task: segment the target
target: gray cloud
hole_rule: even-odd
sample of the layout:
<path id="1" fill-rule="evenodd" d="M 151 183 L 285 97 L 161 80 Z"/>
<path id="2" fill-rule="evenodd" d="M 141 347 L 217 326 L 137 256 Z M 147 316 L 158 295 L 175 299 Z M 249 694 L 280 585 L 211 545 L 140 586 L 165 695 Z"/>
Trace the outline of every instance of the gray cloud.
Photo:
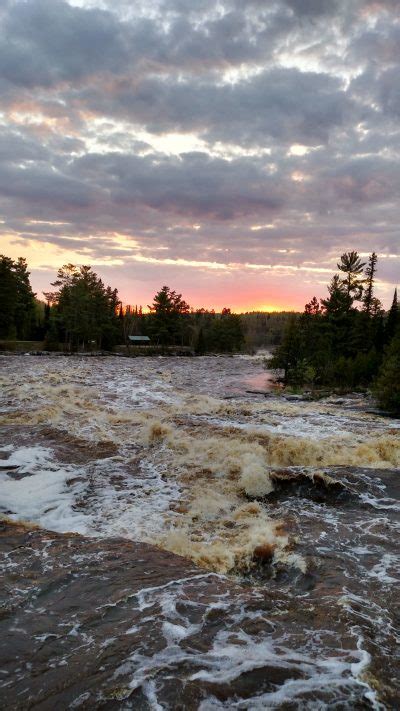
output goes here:
<path id="1" fill-rule="evenodd" d="M 47 87 L 65 82 L 74 83 L 101 73 L 136 76 L 153 72 L 164 74 L 168 67 L 182 72 L 204 70 L 263 60 L 279 36 L 290 24 L 289 18 L 283 24 L 280 15 L 272 17 L 267 27 L 241 11 L 232 10 L 217 18 L 204 17 L 195 27 L 184 14 L 176 14 L 167 26 L 161 17 L 154 18 L 136 17 L 131 22 L 121 19 L 111 12 L 95 8 L 73 7 L 63 0 L 33 0 L 11 3 L 2 20 L 2 41 L 0 45 L 0 75 L 9 83 L 28 88 L 39 86 Z"/>
<path id="2" fill-rule="evenodd" d="M 398 89 L 400 25 L 395 1 L 277 0 L 273 2 L 225 0 L 217 6 L 210 1 L 158 0 L 151 2 L 82 2 L 80 8 L 62 0 L 11 0 L 0 7 L 0 87 L 4 112 L 0 132 L 0 231 L 26 244 L 50 244 L 59 249 L 79 251 L 86 260 L 123 258 L 130 265 L 139 254 L 151 260 L 143 279 L 162 272 L 162 257 L 207 262 L 299 266 L 315 260 L 327 264 L 336 252 L 352 248 L 394 255 L 398 253 L 399 196 L 400 96 Z M 399 266 L 392 256 L 383 261 L 384 278 L 392 278 Z"/>
<path id="3" fill-rule="evenodd" d="M 304 15 L 310 17 L 325 15 L 333 15 L 337 12 L 339 4 L 336 0 L 285 0 L 285 2 L 296 14 L 300 16 Z"/>
<path id="4" fill-rule="evenodd" d="M 325 74 L 281 68 L 264 72 L 252 78 L 233 85 L 218 86 L 214 83 L 177 82 L 172 80 L 148 79 L 135 85 L 117 85 L 110 95 L 104 94 L 100 87 L 92 87 L 74 96 L 75 100 L 81 102 L 97 114 L 123 118 L 135 124 L 141 124 L 152 133 L 197 131 L 211 140 L 228 141 L 246 145 L 263 145 L 267 139 L 316 145 L 327 142 L 332 129 L 341 126 L 357 112 L 357 108 L 343 89 L 340 80 Z"/>
<path id="5" fill-rule="evenodd" d="M 126 48 L 119 32 L 118 22 L 110 13 L 99 10 L 89 10 L 73 7 L 61 0 L 35 0 L 31 2 L 19 2 L 10 4 L 9 13 L 3 18 L 2 29 L 2 42 L 0 46 L 0 71 L 2 76 L 11 83 L 27 87 L 40 86 L 47 86 L 57 82 L 78 80 L 102 69 L 118 70 L 128 57 Z"/>

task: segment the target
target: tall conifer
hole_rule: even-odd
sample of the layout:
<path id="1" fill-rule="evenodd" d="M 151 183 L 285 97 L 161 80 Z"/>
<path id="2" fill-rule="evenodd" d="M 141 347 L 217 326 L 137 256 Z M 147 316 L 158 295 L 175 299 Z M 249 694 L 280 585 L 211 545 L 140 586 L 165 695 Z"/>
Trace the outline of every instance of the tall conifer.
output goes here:
<path id="1" fill-rule="evenodd" d="M 397 288 L 395 288 L 392 304 L 388 314 L 385 330 L 385 341 L 387 344 L 391 341 L 395 334 L 396 330 L 400 323 L 399 305 L 398 303 Z"/>
<path id="2" fill-rule="evenodd" d="M 339 270 L 346 275 L 343 279 L 343 284 L 345 287 L 349 301 L 349 308 L 350 308 L 354 300 L 359 300 L 363 291 L 363 279 L 359 278 L 362 273 L 365 263 L 361 261 L 360 257 L 356 251 L 351 251 L 341 255 L 340 261 L 337 265 Z"/>
<path id="3" fill-rule="evenodd" d="M 363 310 L 367 313 L 368 317 L 372 313 L 374 296 L 374 284 L 377 265 L 377 255 L 374 251 L 369 258 L 367 267 L 365 271 L 366 276 L 366 280 L 364 289 L 363 302 Z"/>

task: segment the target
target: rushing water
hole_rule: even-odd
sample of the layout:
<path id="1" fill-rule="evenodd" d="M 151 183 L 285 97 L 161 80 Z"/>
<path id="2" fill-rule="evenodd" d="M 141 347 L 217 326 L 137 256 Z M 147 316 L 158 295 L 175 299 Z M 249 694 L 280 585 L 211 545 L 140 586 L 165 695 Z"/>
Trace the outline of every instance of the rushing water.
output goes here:
<path id="1" fill-rule="evenodd" d="M 378 416 L 364 397 L 330 398 L 317 402 L 291 401 L 274 392 L 260 358 L 78 358 L 21 356 L 1 358 L 0 451 L 1 509 L 5 517 L 0 537 L 6 583 L 1 620 L 1 685 L 6 708 L 208 709 L 340 709 L 397 708 L 399 703 L 398 654 L 400 640 L 398 599 L 399 561 L 396 548 L 400 519 L 400 421 Z"/>

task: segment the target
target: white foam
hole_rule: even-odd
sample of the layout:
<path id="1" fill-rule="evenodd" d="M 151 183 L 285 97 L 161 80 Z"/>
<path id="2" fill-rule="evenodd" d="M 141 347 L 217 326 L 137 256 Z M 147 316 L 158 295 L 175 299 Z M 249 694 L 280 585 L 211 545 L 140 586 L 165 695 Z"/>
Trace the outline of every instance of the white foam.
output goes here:
<path id="1" fill-rule="evenodd" d="M 352 689 L 360 686 L 366 689 L 364 695 L 371 700 L 374 709 L 382 708 L 377 701 L 375 693 L 369 686 L 359 679 L 361 672 L 368 666 L 370 658 L 367 652 L 362 648 L 361 639 L 357 641 L 357 651 L 341 652 L 337 650 L 337 655 L 324 658 L 320 655 L 312 656 L 306 653 L 302 654 L 281 646 L 275 647 L 273 643 L 266 641 L 259 643 L 250 640 L 242 633 L 237 636 L 245 645 L 224 643 L 224 638 L 229 638 L 229 633 L 223 633 L 218 644 L 201 660 L 206 668 L 191 676 L 192 679 L 201 679 L 208 682 L 229 684 L 245 672 L 270 665 L 282 669 L 288 669 L 288 678 L 276 689 L 245 700 L 231 700 L 225 704 L 217 701 L 213 696 L 200 703 L 199 711 L 209 711 L 216 708 L 225 709 L 230 708 L 260 710 L 268 708 L 278 708 L 283 704 L 296 703 L 296 708 L 302 708 L 302 697 L 323 689 L 325 693 L 330 693 L 332 698 L 347 703 Z M 292 678 L 290 670 L 302 675 L 303 678 Z M 319 709 L 329 706 L 319 701 L 315 707 Z"/>
<path id="2" fill-rule="evenodd" d="M 15 450 L 6 461 L 11 465 L 20 467 L 18 475 L 27 474 L 21 478 L 16 478 L 6 473 L 0 472 L 1 497 L 0 504 L 2 511 L 13 519 L 31 521 L 51 530 L 59 532 L 72 531 L 85 534 L 92 518 L 86 514 L 80 513 L 73 508 L 77 495 L 83 492 L 82 484 L 78 484 L 71 488 L 67 487 L 67 481 L 72 478 L 78 477 L 81 472 L 76 468 L 69 466 L 61 467 L 54 465 L 52 450 L 44 447 L 26 447 Z"/>
<path id="3" fill-rule="evenodd" d="M 384 554 L 380 562 L 373 567 L 367 574 L 371 577 L 376 578 L 383 584 L 400 584 L 400 557 L 392 554 Z M 389 575 L 388 570 L 395 570 L 397 573 L 397 577 L 393 577 L 393 575 Z"/>

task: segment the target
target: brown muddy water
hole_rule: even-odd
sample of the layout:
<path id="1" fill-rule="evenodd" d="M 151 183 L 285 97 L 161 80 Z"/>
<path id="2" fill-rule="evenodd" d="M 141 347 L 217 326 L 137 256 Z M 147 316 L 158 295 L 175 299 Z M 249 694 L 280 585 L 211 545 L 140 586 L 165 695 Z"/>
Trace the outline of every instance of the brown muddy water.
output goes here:
<path id="1" fill-rule="evenodd" d="M 400 525 L 400 421 L 377 416 L 366 397 L 330 398 L 317 402 L 289 401 L 267 389 L 271 387 L 260 358 L 62 358 L 21 356 L 0 358 L 0 505 L 3 518 L 0 539 L 4 583 L 0 621 L 0 707 L 6 709 L 283 709 L 390 709 L 399 707 L 399 561 L 397 545 Z"/>

